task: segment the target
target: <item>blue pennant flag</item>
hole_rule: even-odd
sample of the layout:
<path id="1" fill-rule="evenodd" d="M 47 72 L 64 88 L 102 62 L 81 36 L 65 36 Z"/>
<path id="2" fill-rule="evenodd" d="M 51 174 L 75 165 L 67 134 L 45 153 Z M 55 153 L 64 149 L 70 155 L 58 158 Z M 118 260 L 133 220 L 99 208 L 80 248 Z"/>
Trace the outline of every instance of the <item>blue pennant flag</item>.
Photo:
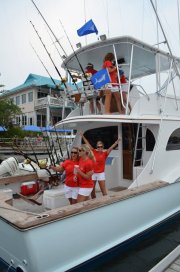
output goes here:
<path id="1" fill-rule="evenodd" d="M 93 19 L 90 20 L 86 23 L 79 29 L 77 31 L 78 36 L 82 36 L 87 35 L 93 33 L 99 34 L 98 33 L 98 31 L 93 21 L 91 20 Z"/>
<path id="2" fill-rule="evenodd" d="M 106 84 L 111 82 L 111 81 L 108 70 L 106 69 L 102 69 L 100 70 L 91 77 L 91 82 L 92 82 L 95 89 L 99 89 L 105 85 Z"/>

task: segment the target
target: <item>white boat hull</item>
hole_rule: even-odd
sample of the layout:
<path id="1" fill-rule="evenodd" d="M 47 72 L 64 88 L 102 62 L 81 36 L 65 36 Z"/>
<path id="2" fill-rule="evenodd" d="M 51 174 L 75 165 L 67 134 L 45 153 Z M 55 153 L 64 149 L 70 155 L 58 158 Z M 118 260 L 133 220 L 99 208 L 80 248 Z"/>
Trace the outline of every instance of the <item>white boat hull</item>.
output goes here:
<path id="1" fill-rule="evenodd" d="M 132 238 L 142 232 L 156 225 L 162 221 L 172 216 L 180 211 L 180 203 L 179 199 L 180 191 L 180 181 L 157 189 L 148 191 L 110 204 L 71 216 L 52 222 L 22 231 L 19 230 L 2 219 L 0 221 L 1 236 L 0 237 L 0 257 L 9 264 L 12 262 L 14 267 L 20 266 L 24 271 L 33 272 L 56 272 L 65 271 L 82 263 Z"/>

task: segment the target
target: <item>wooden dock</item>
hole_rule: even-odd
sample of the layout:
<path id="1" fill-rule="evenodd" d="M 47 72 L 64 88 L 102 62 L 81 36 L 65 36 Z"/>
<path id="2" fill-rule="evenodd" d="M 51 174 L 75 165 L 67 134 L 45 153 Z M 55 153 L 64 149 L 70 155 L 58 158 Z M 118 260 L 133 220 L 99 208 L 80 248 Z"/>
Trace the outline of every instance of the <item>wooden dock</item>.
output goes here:
<path id="1" fill-rule="evenodd" d="M 163 259 L 155 266 L 148 272 L 180 272 L 180 245 L 179 245 L 169 254 Z"/>

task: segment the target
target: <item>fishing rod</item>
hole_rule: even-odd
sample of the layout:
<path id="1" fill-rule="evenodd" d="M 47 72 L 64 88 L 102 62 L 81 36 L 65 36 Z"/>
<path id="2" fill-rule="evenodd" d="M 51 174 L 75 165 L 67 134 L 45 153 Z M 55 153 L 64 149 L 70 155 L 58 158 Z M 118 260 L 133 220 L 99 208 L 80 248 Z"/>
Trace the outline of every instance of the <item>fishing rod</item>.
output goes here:
<path id="1" fill-rule="evenodd" d="M 30 44 L 37 57 L 45 69 L 49 76 L 56 88 L 60 88 L 59 87 L 55 82 L 55 81 L 52 77 L 45 65 L 39 56 L 35 49 L 32 45 L 30 42 Z"/>
<path id="2" fill-rule="evenodd" d="M 64 27 L 60 19 L 59 20 L 63 30 L 70 45 L 76 58 L 82 72 L 84 77 L 85 77 L 86 80 L 88 80 L 87 76 L 82 66 L 76 53 L 70 40 Z"/>
<path id="3" fill-rule="evenodd" d="M 56 71 L 61 79 L 61 80 L 65 87 L 65 89 L 69 89 L 68 88 L 66 84 L 65 81 L 62 76 L 55 64 L 50 54 L 42 40 L 42 39 L 39 34 L 32 22 L 31 20 L 30 22 L 34 29 L 39 39 L 43 46 L 51 61 Z"/>
<path id="4" fill-rule="evenodd" d="M 55 42 L 57 42 L 65 55 L 67 58 L 67 55 L 64 49 L 58 39 L 55 34 L 52 30 L 50 26 L 47 22 L 46 20 L 37 6 L 33 0 L 31 0 L 31 1 L 35 7 L 42 18 L 52 34 L 55 39 Z M 65 65 L 66 68 L 72 80 L 76 87 L 78 92 L 79 92 L 79 89 L 76 83 L 76 82 L 67 66 Z M 62 56 L 60 56 L 63 62 L 65 61 L 63 59 Z"/>

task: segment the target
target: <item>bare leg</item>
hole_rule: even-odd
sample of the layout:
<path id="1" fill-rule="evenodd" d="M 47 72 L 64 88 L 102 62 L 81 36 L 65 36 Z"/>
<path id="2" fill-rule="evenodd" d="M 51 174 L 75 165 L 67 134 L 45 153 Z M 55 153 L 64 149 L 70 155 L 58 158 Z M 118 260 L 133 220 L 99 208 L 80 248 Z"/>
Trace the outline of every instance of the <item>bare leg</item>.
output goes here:
<path id="1" fill-rule="evenodd" d="M 77 203 L 85 201 L 89 199 L 89 196 L 85 196 L 81 195 L 78 194 L 77 201 Z"/>
<path id="2" fill-rule="evenodd" d="M 99 101 L 96 101 L 96 106 L 100 114 L 101 110 L 101 105 Z"/>
<path id="3" fill-rule="evenodd" d="M 90 113 L 92 113 L 93 115 L 94 111 L 94 108 L 93 99 L 90 99 L 89 101 L 89 105 Z"/>
<path id="4" fill-rule="evenodd" d="M 115 98 L 117 107 L 118 109 L 118 111 L 121 115 L 122 113 L 121 104 L 121 100 L 120 93 L 118 92 L 114 92 L 113 94 Z"/>
<path id="5" fill-rule="evenodd" d="M 96 185 L 96 181 L 92 181 L 94 182 L 94 187 L 91 193 L 91 197 L 92 199 L 96 198 L 96 193 L 95 189 Z"/>
<path id="6" fill-rule="evenodd" d="M 112 95 L 111 90 L 107 90 L 109 89 L 105 90 L 105 106 L 104 104 L 105 108 L 105 114 L 110 114 L 110 109 L 111 99 Z"/>
<path id="7" fill-rule="evenodd" d="M 100 180 L 102 181 L 98 181 L 99 185 L 100 188 L 103 195 L 103 196 L 108 194 L 107 191 L 106 187 L 105 180 Z"/>

